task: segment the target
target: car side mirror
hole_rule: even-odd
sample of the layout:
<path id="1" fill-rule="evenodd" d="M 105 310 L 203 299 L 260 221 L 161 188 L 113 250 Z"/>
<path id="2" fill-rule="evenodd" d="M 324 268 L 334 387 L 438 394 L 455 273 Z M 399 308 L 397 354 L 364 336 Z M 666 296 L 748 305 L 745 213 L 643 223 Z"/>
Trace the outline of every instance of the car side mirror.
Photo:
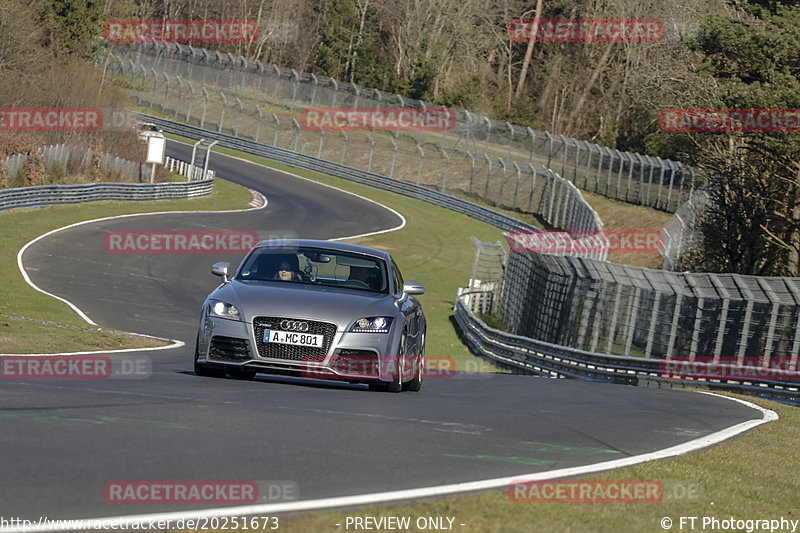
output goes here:
<path id="1" fill-rule="evenodd" d="M 424 287 L 422 284 L 412 280 L 409 280 L 404 282 L 402 290 L 404 294 L 409 295 L 419 295 L 424 294 Z"/>
<path id="2" fill-rule="evenodd" d="M 228 271 L 230 266 L 230 262 L 218 262 L 213 265 L 211 269 L 212 274 L 222 277 L 224 282 L 231 281 L 228 277 Z"/>

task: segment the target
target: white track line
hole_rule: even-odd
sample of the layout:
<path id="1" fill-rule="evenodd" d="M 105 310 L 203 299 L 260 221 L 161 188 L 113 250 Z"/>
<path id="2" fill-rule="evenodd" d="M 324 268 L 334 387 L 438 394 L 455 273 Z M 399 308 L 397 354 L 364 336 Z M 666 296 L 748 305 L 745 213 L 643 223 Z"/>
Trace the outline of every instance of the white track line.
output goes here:
<path id="1" fill-rule="evenodd" d="M 315 511 L 347 507 L 391 503 L 425 498 L 447 496 L 507 487 L 513 483 L 539 481 L 575 477 L 677 456 L 715 445 L 760 425 L 778 419 L 777 413 L 743 400 L 705 392 L 700 392 L 740 403 L 761 412 L 762 418 L 743 422 L 703 437 L 660 450 L 630 457 L 582 466 L 469 482 L 376 493 L 269 504 L 259 504 L 198 510 L 84 519 L 84 523 L 90 521 L 93 525 L 82 529 L 101 528 L 108 529 L 112 523 L 125 521 L 129 524 L 136 522 L 188 520 L 209 517 L 260 515 L 264 516 L 282 513 Z M 71 531 L 79 528 L 68 529 L 63 523 L 43 525 L 34 523 L 24 526 L 0 528 L 0 533 L 12 533 L 62 531 Z"/>

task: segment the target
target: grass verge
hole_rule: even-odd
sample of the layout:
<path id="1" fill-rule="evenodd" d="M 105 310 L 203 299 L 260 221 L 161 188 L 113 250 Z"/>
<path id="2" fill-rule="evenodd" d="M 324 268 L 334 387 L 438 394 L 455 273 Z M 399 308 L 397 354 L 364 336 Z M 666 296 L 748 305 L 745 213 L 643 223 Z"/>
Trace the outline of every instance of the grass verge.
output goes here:
<path id="1" fill-rule="evenodd" d="M 14 209 L 0 213 L 0 227 L 5 228 L 0 234 L 0 270 L 6 273 L 0 285 L 0 353 L 42 353 L 148 347 L 162 345 L 161 341 L 131 336 L 126 333 L 104 328 L 88 327 L 78 315 L 64 304 L 29 287 L 17 268 L 17 253 L 27 242 L 51 230 L 81 221 L 123 214 L 170 211 L 242 209 L 252 198 L 250 192 L 240 186 L 217 179 L 211 196 L 195 199 L 136 202 L 95 202 L 39 208 Z"/>

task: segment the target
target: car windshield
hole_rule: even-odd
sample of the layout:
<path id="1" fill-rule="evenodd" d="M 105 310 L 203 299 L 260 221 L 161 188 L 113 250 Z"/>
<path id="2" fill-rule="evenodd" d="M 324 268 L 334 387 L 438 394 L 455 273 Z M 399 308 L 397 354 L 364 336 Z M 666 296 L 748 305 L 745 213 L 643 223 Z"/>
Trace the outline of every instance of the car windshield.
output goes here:
<path id="1" fill-rule="evenodd" d="M 389 293 L 386 263 L 381 259 L 373 256 L 324 249 L 308 248 L 289 250 L 281 250 L 265 248 L 258 248 L 246 258 L 236 277 L 240 281 L 269 281 L 320 285 L 383 293 Z"/>

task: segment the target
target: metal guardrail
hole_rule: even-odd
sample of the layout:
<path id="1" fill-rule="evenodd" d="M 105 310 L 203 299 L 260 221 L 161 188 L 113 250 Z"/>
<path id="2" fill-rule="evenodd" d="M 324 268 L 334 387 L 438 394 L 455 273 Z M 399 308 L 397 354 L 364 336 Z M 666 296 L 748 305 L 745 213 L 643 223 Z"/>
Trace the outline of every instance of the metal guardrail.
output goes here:
<path id="1" fill-rule="evenodd" d="M 31 207 L 40 207 L 64 204 L 98 201 L 137 201 L 193 198 L 211 194 L 214 179 L 179 183 L 102 183 L 40 186 L 0 190 L 0 211 L 16 208 Z"/>
<path id="2" fill-rule="evenodd" d="M 473 295 L 465 290 L 457 299 L 455 309 L 455 318 L 469 347 L 476 353 L 480 353 L 504 365 L 549 377 L 582 379 L 651 387 L 692 387 L 740 393 L 788 403 L 800 404 L 800 375 L 795 370 L 792 380 L 776 380 L 752 378 L 733 379 L 728 376 L 722 379 L 696 378 L 668 378 L 665 369 L 665 360 L 619 356 L 590 352 L 553 344 L 515 335 L 491 328 L 473 314 L 466 302 Z"/>

